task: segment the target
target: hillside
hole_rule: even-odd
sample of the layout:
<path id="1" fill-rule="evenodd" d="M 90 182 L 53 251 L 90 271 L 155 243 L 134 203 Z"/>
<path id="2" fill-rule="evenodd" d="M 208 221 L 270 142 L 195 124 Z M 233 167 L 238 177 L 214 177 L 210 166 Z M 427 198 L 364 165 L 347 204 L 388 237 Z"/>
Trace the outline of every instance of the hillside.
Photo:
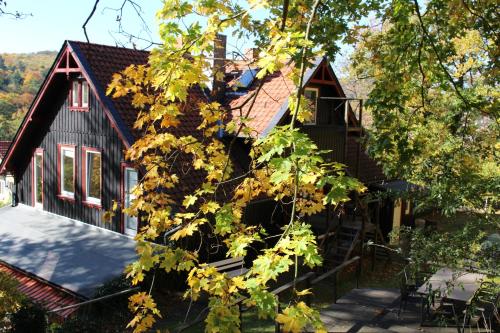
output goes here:
<path id="1" fill-rule="evenodd" d="M 11 140 L 15 134 L 20 123 L 28 109 L 41 84 L 57 53 L 52 51 L 42 51 L 42 52 L 23 54 L 0 54 L 0 140 Z"/>

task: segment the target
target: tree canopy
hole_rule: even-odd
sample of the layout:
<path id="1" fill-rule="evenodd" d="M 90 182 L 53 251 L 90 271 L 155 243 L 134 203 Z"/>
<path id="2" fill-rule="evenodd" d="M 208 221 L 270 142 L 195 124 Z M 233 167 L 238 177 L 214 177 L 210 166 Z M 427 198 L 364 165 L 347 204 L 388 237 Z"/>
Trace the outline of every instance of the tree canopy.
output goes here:
<path id="1" fill-rule="evenodd" d="M 206 331 L 238 332 L 240 323 L 236 303 L 244 294 L 249 296 L 245 304 L 256 307 L 262 317 L 274 316 L 276 298 L 269 292 L 269 285 L 285 272 L 293 270 L 296 278 L 299 265 L 318 266 L 322 261 L 313 234 L 304 217 L 320 211 L 328 204 L 335 206 L 349 200 L 349 192 L 365 190 L 360 183 L 346 175 L 341 164 L 325 162 L 314 142 L 298 129 L 297 123 L 308 119 L 312 112 L 302 96 L 305 71 L 319 54 L 334 57 L 342 43 L 357 43 L 355 68 L 374 82 L 368 101 L 374 117 L 370 146 L 372 155 L 382 161 L 386 172 L 413 182 L 425 189 L 430 201 L 450 212 L 462 207 L 492 210 L 498 202 L 498 90 L 498 25 L 494 1 L 429 1 L 425 3 L 406 0 L 382 1 L 258 1 L 252 0 L 239 2 L 166 0 L 158 13 L 162 43 L 152 51 L 147 65 L 130 67 L 115 75 L 107 93 L 114 97 L 131 96 L 133 105 L 141 111 L 134 127 L 143 134 L 127 152 L 128 158 L 143 170 L 143 177 L 134 191 L 135 199 L 131 207 L 124 210 L 128 215 L 141 215 L 146 221 L 137 236 L 139 259 L 126 269 L 134 284 L 141 282 L 149 270 L 188 271 L 186 297 L 197 299 L 202 292 L 208 293 L 210 309 L 206 322 Z M 253 133 L 245 113 L 237 119 L 226 119 L 227 113 L 219 103 L 208 100 L 196 101 L 201 120 L 199 134 L 181 135 L 175 130 L 183 120 L 190 91 L 208 86 L 211 74 L 220 78 L 224 69 L 214 66 L 213 57 L 217 33 L 229 31 L 238 38 L 255 38 L 259 51 L 257 79 L 277 72 L 287 64 L 294 64 L 290 76 L 297 88 L 287 101 L 291 115 L 289 124 L 277 126 L 264 137 L 246 139 L 251 146 L 249 170 L 242 174 L 235 169 L 230 156 L 237 135 Z M 231 278 L 203 262 L 199 249 L 207 236 L 218 239 L 231 257 L 244 256 L 265 240 L 274 239 L 272 246 L 258 250 L 248 273 Z M 270 198 L 290 210 L 290 219 L 278 235 L 269 235 L 262 225 L 246 225 L 242 220 L 245 208 L 253 199 Z M 276 318 L 286 331 L 299 332 L 307 325 L 323 330 L 318 313 L 300 300 L 307 290 L 295 290 L 294 300 Z M 142 292 L 131 297 L 130 307 L 136 315 L 130 324 L 138 333 L 151 327 L 160 314 L 150 294 Z M 172 193 L 184 176 L 177 165 L 188 161 L 190 172 L 203 176 L 202 184 L 183 198 L 182 207 L 176 206 Z M 359 25 L 373 12 L 381 24 L 378 30 Z M 220 129 L 234 140 L 228 143 L 219 140 Z M 164 245 L 149 242 L 165 238 Z M 253 94 L 248 101 L 252 106 Z"/>
<path id="2" fill-rule="evenodd" d="M 374 121 L 368 146 L 372 155 L 382 163 L 387 173 L 396 177 L 410 181 L 425 189 L 421 202 L 422 207 L 438 207 L 448 214 L 454 213 L 457 209 L 484 210 L 491 214 L 498 206 L 498 194 L 500 189 L 499 138 L 499 91 L 498 83 L 499 39 L 498 6 L 495 1 L 449 1 L 433 0 L 422 2 L 415 0 L 392 1 L 379 14 L 377 27 L 363 30 L 354 55 L 354 66 L 359 76 L 369 79 L 373 85 L 367 104 L 371 111 Z"/>

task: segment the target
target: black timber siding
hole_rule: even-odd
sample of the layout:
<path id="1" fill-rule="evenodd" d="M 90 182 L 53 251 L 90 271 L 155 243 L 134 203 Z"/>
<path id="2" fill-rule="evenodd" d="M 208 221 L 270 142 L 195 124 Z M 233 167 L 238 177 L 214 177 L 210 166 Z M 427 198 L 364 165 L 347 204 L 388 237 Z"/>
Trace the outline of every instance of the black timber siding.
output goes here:
<path id="1" fill-rule="evenodd" d="M 307 134 L 313 142 L 315 142 L 320 150 L 329 150 L 323 157 L 328 161 L 345 162 L 345 144 L 346 130 L 344 118 L 344 107 L 341 100 L 325 100 L 317 99 L 316 125 L 302 125 L 302 131 Z M 308 85 L 308 87 L 319 89 L 319 97 L 341 97 L 332 86 L 320 85 Z"/>
<path id="2" fill-rule="evenodd" d="M 103 223 L 101 218 L 104 211 L 111 209 L 113 200 L 121 200 L 121 163 L 124 159 L 124 146 L 116 131 L 112 126 L 101 104 L 91 92 L 89 112 L 73 111 L 69 110 L 69 82 L 62 75 L 54 81 L 51 92 L 46 93 L 37 111 L 38 116 L 32 120 L 34 124 L 27 128 L 16 157 L 16 168 L 17 194 L 19 202 L 28 205 L 33 205 L 32 192 L 32 157 L 35 149 L 40 148 L 44 149 L 43 158 L 43 171 L 44 175 L 43 194 L 43 210 L 101 227 L 120 232 L 120 216 L 116 216 L 112 223 Z M 96 148 L 101 150 L 101 168 L 102 176 L 101 209 L 90 207 L 83 204 L 82 189 L 82 147 Z M 66 144 L 75 145 L 75 202 L 64 200 L 57 197 L 59 192 L 57 174 L 58 144 Z"/>

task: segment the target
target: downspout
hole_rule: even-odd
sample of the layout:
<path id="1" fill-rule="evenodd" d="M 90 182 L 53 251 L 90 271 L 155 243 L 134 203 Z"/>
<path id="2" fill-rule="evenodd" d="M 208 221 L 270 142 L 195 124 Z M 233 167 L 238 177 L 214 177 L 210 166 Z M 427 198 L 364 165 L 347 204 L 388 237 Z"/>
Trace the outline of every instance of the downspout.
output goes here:
<path id="1" fill-rule="evenodd" d="M 17 197 L 18 189 L 18 184 L 17 177 L 16 173 L 13 173 L 14 181 L 14 187 L 12 190 L 11 196 L 12 196 L 11 202 L 11 206 L 14 207 L 16 207 L 18 203 Z"/>

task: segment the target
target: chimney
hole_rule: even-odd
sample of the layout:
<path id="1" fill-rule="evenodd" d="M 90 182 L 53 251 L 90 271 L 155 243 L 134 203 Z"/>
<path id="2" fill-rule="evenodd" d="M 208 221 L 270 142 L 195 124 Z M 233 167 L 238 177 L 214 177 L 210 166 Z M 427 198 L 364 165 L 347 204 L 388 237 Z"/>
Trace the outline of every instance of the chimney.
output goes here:
<path id="1" fill-rule="evenodd" d="M 246 50 L 244 55 L 246 59 L 246 60 L 251 61 L 257 60 L 259 57 L 259 49 L 257 48 L 250 48 Z"/>
<path id="2" fill-rule="evenodd" d="M 221 101 L 224 96 L 225 92 L 225 88 L 226 84 L 224 80 L 225 71 L 226 55 L 226 46 L 227 36 L 218 33 L 214 41 L 214 51 L 213 70 L 212 97 L 217 101 Z"/>

